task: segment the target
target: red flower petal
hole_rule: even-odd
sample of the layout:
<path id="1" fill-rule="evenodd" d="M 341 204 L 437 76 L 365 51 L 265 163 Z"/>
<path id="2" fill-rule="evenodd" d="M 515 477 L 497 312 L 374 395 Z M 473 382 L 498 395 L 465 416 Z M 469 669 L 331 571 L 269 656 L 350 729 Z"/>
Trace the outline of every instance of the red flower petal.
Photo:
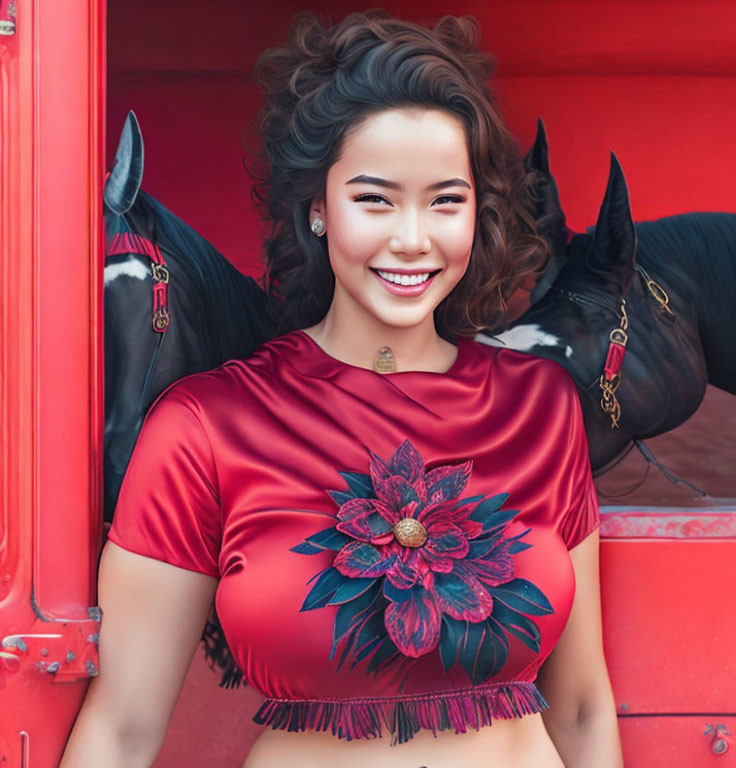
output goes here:
<path id="1" fill-rule="evenodd" d="M 500 548 L 496 548 L 480 559 L 465 561 L 468 567 L 472 568 L 474 574 L 483 582 L 489 586 L 498 586 L 512 580 L 515 574 L 515 565 L 511 555 L 507 552 L 508 546 Z"/>
<path id="2" fill-rule="evenodd" d="M 387 464 L 374 452 L 370 452 L 369 471 L 372 482 L 376 495 L 380 497 L 382 494 L 383 487 L 387 479 L 393 474 Z"/>
<path id="3" fill-rule="evenodd" d="M 391 458 L 390 465 L 393 474 L 401 476 L 411 484 L 419 477 L 424 476 L 424 463 L 421 456 L 410 440 L 406 439 L 397 449 Z"/>
<path id="4" fill-rule="evenodd" d="M 413 517 L 415 511 L 419 505 L 419 498 L 413 486 L 404 478 L 398 475 L 395 475 L 387 479 L 383 485 L 381 492 L 378 496 L 381 502 L 388 508 L 392 510 L 392 513 L 397 515 L 397 519 L 401 519 L 405 517 Z"/>
<path id="5" fill-rule="evenodd" d="M 456 559 L 463 558 L 468 554 L 469 548 L 468 539 L 461 528 L 451 523 L 439 522 L 427 526 L 427 540 L 423 548 L 425 557 L 437 559 L 449 557 Z"/>
<path id="6" fill-rule="evenodd" d="M 457 525 L 462 528 L 468 539 L 473 539 L 480 535 L 483 531 L 483 523 L 465 518 L 456 518 L 454 522 Z"/>
<path id="7" fill-rule="evenodd" d="M 386 576 L 393 585 L 400 589 L 407 589 L 412 587 L 416 584 L 420 577 L 420 573 L 415 569 L 408 566 L 400 560 L 397 560 L 386 573 Z"/>
<path id="8" fill-rule="evenodd" d="M 440 634 L 440 612 L 432 594 L 422 590 L 403 603 L 389 603 L 385 610 L 385 624 L 389 635 L 400 652 L 406 656 L 416 658 L 425 655 L 435 648 L 439 642 Z"/>
<path id="9" fill-rule="evenodd" d="M 425 478 L 428 491 L 428 499 L 432 502 L 442 500 L 456 499 L 461 493 L 469 480 L 472 469 L 472 461 L 468 461 L 463 464 L 439 467 L 428 473 Z"/>
<path id="10" fill-rule="evenodd" d="M 454 505 L 453 501 L 440 500 L 429 504 L 419 511 L 417 518 L 427 529 L 430 524 L 436 522 L 453 522 L 454 514 Z"/>
<path id="11" fill-rule="evenodd" d="M 398 518 L 392 522 L 390 518 L 395 516 L 391 509 L 377 500 L 358 498 L 352 499 L 341 506 L 337 512 L 337 516 L 340 522 L 336 526 L 338 530 L 358 540 L 373 543 L 387 543 L 387 536 L 393 537 L 392 528 L 393 522 L 397 522 Z"/>
<path id="12" fill-rule="evenodd" d="M 333 561 L 333 565 L 342 575 L 354 578 L 364 577 L 366 569 L 373 568 L 384 559 L 378 551 L 370 545 L 362 542 L 349 542 L 338 551 Z"/>

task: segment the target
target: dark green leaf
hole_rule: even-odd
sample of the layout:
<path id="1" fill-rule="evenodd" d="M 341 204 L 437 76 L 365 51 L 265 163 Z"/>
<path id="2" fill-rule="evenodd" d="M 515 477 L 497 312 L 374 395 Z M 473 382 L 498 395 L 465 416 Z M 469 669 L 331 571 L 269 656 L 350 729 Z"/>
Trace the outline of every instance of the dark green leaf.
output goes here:
<path id="1" fill-rule="evenodd" d="M 357 665 L 362 660 L 370 654 L 377 646 L 381 641 L 382 636 L 376 636 L 371 641 L 361 648 L 357 650 L 351 663 L 351 669 Z"/>
<path id="2" fill-rule="evenodd" d="M 483 637 L 485 622 L 474 623 L 465 621 L 467 622 L 460 622 L 465 625 L 465 634 L 464 643 L 461 647 L 460 654 L 460 663 L 472 680 L 474 681 L 475 677 L 475 666 L 481 641 Z"/>
<path id="3" fill-rule="evenodd" d="M 397 648 L 391 639 L 387 634 L 377 647 L 375 654 L 371 658 L 367 669 L 367 673 L 378 672 L 393 660 L 393 659 L 399 652 Z"/>
<path id="4" fill-rule="evenodd" d="M 327 605 L 337 605 L 351 601 L 358 596 L 362 594 L 367 590 L 378 580 L 374 578 L 350 578 L 347 582 L 343 584 L 338 588 L 333 597 L 328 600 Z"/>
<path id="5" fill-rule="evenodd" d="M 296 553 L 310 555 L 319 553 L 324 551 L 324 548 L 318 547 L 313 546 L 306 541 L 305 541 L 288 550 Z"/>
<path id="6" fill-rule="evenodd" d="M 508 658 L 509 643 L 499 623 L 491 617 L 485 623 L 485 630 L 478 656 L 473 683 L 480 684 L 501 672 Z"/>
<path id="7" fill-rule="evenodd" d="M 501 493 L 480 502 L 470 515 L 470 519 L 479 522 L 484 522 L 489 516 L 500 508 L 509 496 L 509 493 Z"/>
<path id="8" fill-rule="evenodd" d="M 386 577 L 383 587 L 383 592 L 386 597 L 393 602 L 400 603 L 408 601 L 412 596 L 412 588 L 406 589 L 399 589 Z"/>
<path id="9" fill-rule="evenodd" d="M 493 514 L 484 520 L 483 525 L 484 532 L 492 533 L 503 527 L 517 515 L 519 514 L 519 510 L 503 510 Z"/>
<path id="10" fill-rule="evenodd" d="M 330 567 L 321 573 L 315 584 L 307 596 L 300 610 L 301 611 L 311 610 L 325 606 L 329 600 L 334 594 L 348 579 L 341 574 L 334 567 Z"/>
<path id="11" fill-rule="evenodd" d="M 339 507 L 356 497 L 353 494 L 342 491 L 327 491 L 331 497 Z"/>
<path id="12" fill-rule="evenodd" d="M 469 551 L 467 557 L 470 560 L 483 558 L 488 552 L 490 552 L 500 539 L 500 534 L 480 537 L 469 541 Z"/>
<path id="13" fill-rule="evenodd" d="M 517 578 L 500 586 L 489 588 L 494 600 L 501 600 L 505 605 L 522 613 L 533 615 L 544 615 L 555 612 L 546 596 L 531 582 L 521 578 Z"/>
<path id="14" fill-rule="evenodd" d="M 338 645 L 346 636 L 348 637 L 346 646 L 348 650 L 353 645 L 358 628 L 363 621 L 385 601 L 380 592 L 380 584 L 372 584 L 368 589 L 351 601 L 340 606 L 336 614 L 333 631 L 333 642 L 330 659 L 332 659 Z M 345 650 L 338 665 L 339 670 L 347 654 Z"/>
<path id="15" fill-rule="evenodd" d="M 331 550 L 338 551 L 346 544 L 352 541 L 351 537 L 339 531 L 333 526 L 310 536 L 305 541 L 316 547 L 320 547 L 324 550 Z"/>
<path id="16" fill-rule="evenodd" d="M 345 480 L 349 488 L 357 498 L 375 498 L 375 493 L 370 475 L 352 472 L 339 471 L 339 473 Z"/>
<path id="17" fill-rule="evenodd" d="M 465 628 L 466 622 L 460 621 L 443 614 L 442 619 L 441 634 L 439 646 L 441 659 L 445 672 L 452 668 L 456 662 L 460 645 L 464 639 Z"/>
<path id="18" fill-rule="evenodd" d="M 473 504 L 480 501 L 484 498 L 484 494 L 480 494 L 475 496 L 462 498 L 457 501 L 457 508 L 468 504 Z"/>
<path id="19" fill-rule="evenodd" d="M 532 548 L 533 545 L 527 543 L 521 542 L 515 542 L 509 547 L 508 552 L 511 554 L 515 554 L 524 551 L 524 550 Z"/>
<path id="20" fill-rule="evenodd" d="M 536 653 L 539 653 L 540 641 L 541 637 L 539 627 L 529 618 L 503 604 L 500 600 L 495 600 L 492 616 L 510 633 L 519 639 L 529 648 Z"/>

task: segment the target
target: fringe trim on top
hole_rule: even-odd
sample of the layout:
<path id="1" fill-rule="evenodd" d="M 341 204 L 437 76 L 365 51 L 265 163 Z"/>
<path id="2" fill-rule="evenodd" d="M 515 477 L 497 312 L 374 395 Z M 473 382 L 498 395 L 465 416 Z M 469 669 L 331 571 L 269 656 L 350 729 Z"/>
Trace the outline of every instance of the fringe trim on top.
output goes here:
<path id="1" fill-rule="evenodd" d="M 391 746 L 408 741 L 421 729 L 430 729 L 436 737 L 438 731 L 454 729 L 456 733 L 464 733 L 470 728 L 477 730 L 483 726 L 491 725 L 494 718 L 510 719 L 548 709 L 549 705 L 533 682 L 512 681 L 473 688 L 433 693 L 380 698 L 291 700 L 267 698 L 253 718 L 256 723 L 271 725 L 273 729 L 296 731 L 310 730 L 321 731 L 331 730 L 332 734 L 348 740 L 381 737 L 383 724 L 392 735 Z"/>

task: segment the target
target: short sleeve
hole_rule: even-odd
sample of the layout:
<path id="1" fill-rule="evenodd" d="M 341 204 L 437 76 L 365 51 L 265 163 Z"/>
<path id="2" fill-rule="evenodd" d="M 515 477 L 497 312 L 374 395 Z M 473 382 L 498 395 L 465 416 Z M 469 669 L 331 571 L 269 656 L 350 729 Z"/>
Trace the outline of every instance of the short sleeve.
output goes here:
<path id="1" fill-rule="evenodd" d="M 178 381 L 168 387 L 153 403 L 146 415 L 122 482 L 108 538 L 124 549 L 186 569 L 213 576 L 219 576 L 218 559 L 221 537 L 220 503 L 215 463 L 208 437 L 197 413 L 198 403 Z"/>
<path id="2" fill-rule="evenodd" d="M 569 429 L 562 470 L 563 472 L 562 482 L 567 491 L 567 496 L 560 522 L 559 533 L 569 551 L 580 543 L 600 525 L 600 509 L 591 469 L 587 436 L 585 431 L 581 407 L 576 387 L 570 375 L 565 371 L 565 394 L 560 400 L 569 415 Z"/>

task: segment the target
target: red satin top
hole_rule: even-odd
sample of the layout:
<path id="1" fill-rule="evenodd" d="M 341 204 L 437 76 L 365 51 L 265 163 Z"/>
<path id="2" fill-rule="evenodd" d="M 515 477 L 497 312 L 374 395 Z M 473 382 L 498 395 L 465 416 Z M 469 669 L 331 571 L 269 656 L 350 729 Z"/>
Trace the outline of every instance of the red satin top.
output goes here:
<path id="1" fill-rule="evenodd" d="M 556 362 L 460 337 L 456 361 L 446 373 L 412 371 L 382 374 L 334 360 L 301 330 L 265 342 L 250 357 L 178 380 L 161 393 L 146 416 L 119 494 L 110 540 L 127 550 L 218 578 L 215 606 L 232 652 L 249 682 L 267 698 L 254 719 L 275 728 L 328 730 L 347 739 L 380 735 L 384 726 L 401 742 L 421 728 L 465 730 L 489 724 L 497 717 L 517 717 L 549 706 L 534 685 L 539 667 L 552 650 L 566 625 L 576 587 L 569 552 L 600 524 L 578 395 L 569 374 Z"/>

